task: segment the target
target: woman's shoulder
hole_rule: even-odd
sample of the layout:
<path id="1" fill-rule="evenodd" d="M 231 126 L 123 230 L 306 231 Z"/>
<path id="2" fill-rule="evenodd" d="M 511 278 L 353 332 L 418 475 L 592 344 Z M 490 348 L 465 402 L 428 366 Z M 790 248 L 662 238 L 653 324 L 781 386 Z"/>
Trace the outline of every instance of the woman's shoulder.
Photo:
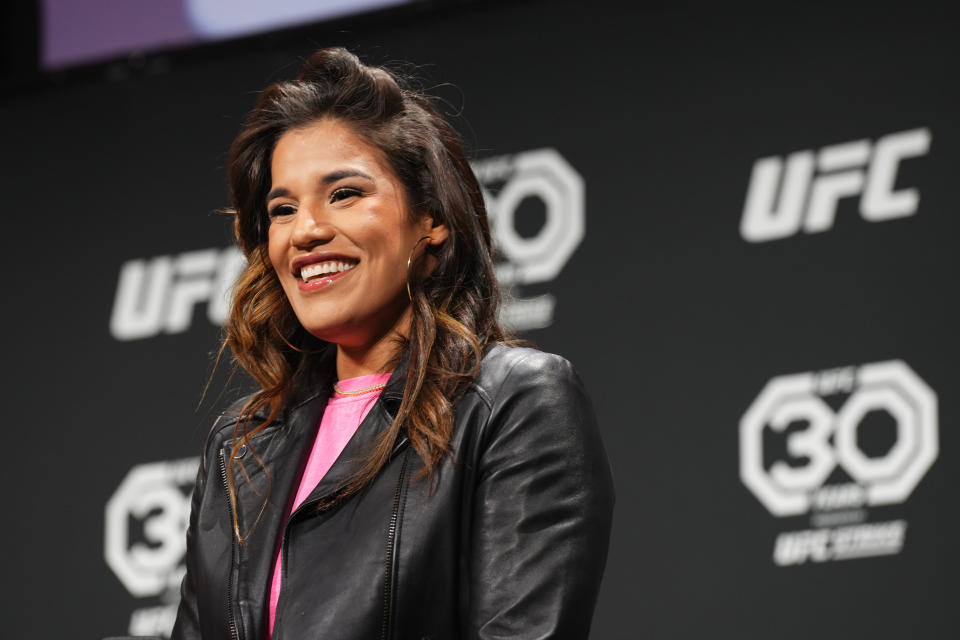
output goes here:
<path id="1" fill-rule="evenodd" d="M 576 454 L 579 461 L 569 463 L 575 466 L 586 460 L 584 452 L 596 452 L 596 460 L 605 459 L 592 403 L 582 382 L 571 363 L 561 356 L 535 349 L 502 345 L 492 348 L 486 353 L 476 385 L 484 396 L 489 409 L 481 429 L 477 430 L 479 447 L 486 464 L 496 464 L 498 459 L 509 465 L 507 460 L 527 456 L 540 456 L 550 449 L 560 460 Z"/>
<path id="2" fill-rule="evenodd" d="M 485 392 L 488 397 L 493 398 L 501 395 L 505 392 L 522 390 L 561 391 L 574 386 L 578 388 L 582 386 L 579 378 L 572 364 L 562 356 L 528 347 L 499 344 L 491 347 L 486 351 L 477 377 L 474 384 Z"/>
<path id="3" fill-rule="evenodd" d="M 250 403 L 257 393 L 248 393 L 229 402 L 226 407 L 216 416 L 207 433 L 205 448 L 209 448 L 212 444 L 218 447 L 223 445 L 224 441 L 233 437 L 234 429 L 244 410 Z"/>
<path id="4" fill-rule="evenodd" d="M 485 352 L 481 365 L 483 372 L 512 369 L 520 366 L 522 371 L 525 367 L 535 369 L 545 366 L 555 366 L 568 367 L 572 366 L 564 357 L 532 347 L 520 346 L 514 346 L 502 343 L 498 343 L 489 347 Z"/>
<path id="5" fill-rule="evenodd" d="M 235 423 L 244 410 L 251 402 L 258 393 L 252 392 L 240 396 L 228 403 L 225 409 L 222 410 L 215 424 L 225 426 L 229 423 Z"/>

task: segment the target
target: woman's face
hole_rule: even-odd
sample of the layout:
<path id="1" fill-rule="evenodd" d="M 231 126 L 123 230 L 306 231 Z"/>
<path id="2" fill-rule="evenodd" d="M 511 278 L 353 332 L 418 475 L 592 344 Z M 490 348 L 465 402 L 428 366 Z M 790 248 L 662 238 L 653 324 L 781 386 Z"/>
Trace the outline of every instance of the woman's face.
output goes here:
<path id="1" fill-rule="evenodd" d="M 328 118 L 284 134 L 276 144 L 271 161 L 271 189 L 266 202 L 270 220 L 268 241 L 269 257 L 294 312 L 304 328 L 317 338 L 351 348 L 367 348 L 399 326 L 409 304 L 406 283 L 408 257 L 420 237 L 431 235 L 435 244 L 446 238 L 444 226 L 432 227 L 432 219 L 425 216 L 412 223 L 405 201 L 403 185 L 392 172 L 381 152 L 354 134 L 348 126 L 337 120 Z M 418 254 L 425 248 L 426 240 L 416 249 Z"/>

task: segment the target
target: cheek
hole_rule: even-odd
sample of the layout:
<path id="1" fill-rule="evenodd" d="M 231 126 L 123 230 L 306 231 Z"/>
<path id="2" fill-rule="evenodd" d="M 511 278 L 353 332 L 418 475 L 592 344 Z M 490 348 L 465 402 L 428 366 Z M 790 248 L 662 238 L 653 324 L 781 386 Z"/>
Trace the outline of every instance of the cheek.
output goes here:
<path id="1" fill-rule="evenodd" d="M 285 243 L 282 237 L 281 230 L 275 226 L 270 226 L 268 233 L 268 255 L 271 265 L 279 278 L 285 259 L 285 250 L 284 252 Z"/>

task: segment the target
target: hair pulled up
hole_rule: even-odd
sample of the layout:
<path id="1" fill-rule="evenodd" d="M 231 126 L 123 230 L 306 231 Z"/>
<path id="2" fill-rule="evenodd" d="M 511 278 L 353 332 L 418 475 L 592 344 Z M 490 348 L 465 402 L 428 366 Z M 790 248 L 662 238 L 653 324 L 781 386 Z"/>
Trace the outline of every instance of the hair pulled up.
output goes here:
<path id="1" fill-rule="evenodd" d="M 387 462 L 398 434 L 406 427 L 411 445 L 423 462 L 422 477 L 431 475 L 449 448 L 453 403 L 475 377 L 485 344 L 506 340 L 497 320 L 499 299 L 491 255 L 491 238 L 482 194 L 459 137 L 424 94 L 406 85 L 400 77 L 382 68 L 368 66 L 342 47 L 319 50 L 305 62 L 296 80 L 275 83 L 264 89 L 229 150 L 228 178 L 235 219 L 235 234 L 249 264 L 236 282 L 233 304 L 225 329 L 225 340 L 236 360 L 262 387 L 240 412 L 227 474 L 231 498 L 235 502 L 232 466 L 235 452 L 281 413 L 299 381 L 306 379 L 330 346 L 309 334 L 297 320 L 268 257 L 266 197 L 271 187 L 270 162 L 274 147 L 283 133 L 330 117 L 348 125 L 357 136 L 380 149 L 403 186 L 411 217 L 427 215 L 450 230 L 446 242 L 428 249 L 437 258 L 434 270 L 424 277 L 417 262 L 410 272 L 412 319 L 409 339 L 398 344 L 398 360 L 405 349 L 409 359 L 402 401 L 391 426 L 381 436 L 339 499 L 370 483 Z M 266 414 L 266 418 L 254 426 L 253 414 Z M 244 540 L 234 515 L 235 536 Z"/>

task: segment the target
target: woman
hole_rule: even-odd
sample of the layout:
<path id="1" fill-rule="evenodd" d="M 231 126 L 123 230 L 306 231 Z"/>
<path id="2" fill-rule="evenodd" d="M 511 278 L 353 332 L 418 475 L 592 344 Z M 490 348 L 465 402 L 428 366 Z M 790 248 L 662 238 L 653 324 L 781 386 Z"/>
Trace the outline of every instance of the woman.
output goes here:
<path id="1" fill-rule="evenodd" d="M 491 241 L 481 193 L 457 135 L 422 94 L 402 87 L 390 72 L 365 65 L 344 49 L 320 50 L 305 63 L 298 80 L 267 87 L 230 150 L 229 169 L 237 238 L 250 263 L 238 281 L 226 339 L 237 361 L 258 381 L 262 390 L 221 415 L 208 437 L 192 504 L 182 597 L 174 639 L 586 638 L 606 556 L 613 497 L 609 470 L 588 399 L 570 364 L 555 355 L 508 345 L 497 321 L 498 299 L 491 258 Z"/>

